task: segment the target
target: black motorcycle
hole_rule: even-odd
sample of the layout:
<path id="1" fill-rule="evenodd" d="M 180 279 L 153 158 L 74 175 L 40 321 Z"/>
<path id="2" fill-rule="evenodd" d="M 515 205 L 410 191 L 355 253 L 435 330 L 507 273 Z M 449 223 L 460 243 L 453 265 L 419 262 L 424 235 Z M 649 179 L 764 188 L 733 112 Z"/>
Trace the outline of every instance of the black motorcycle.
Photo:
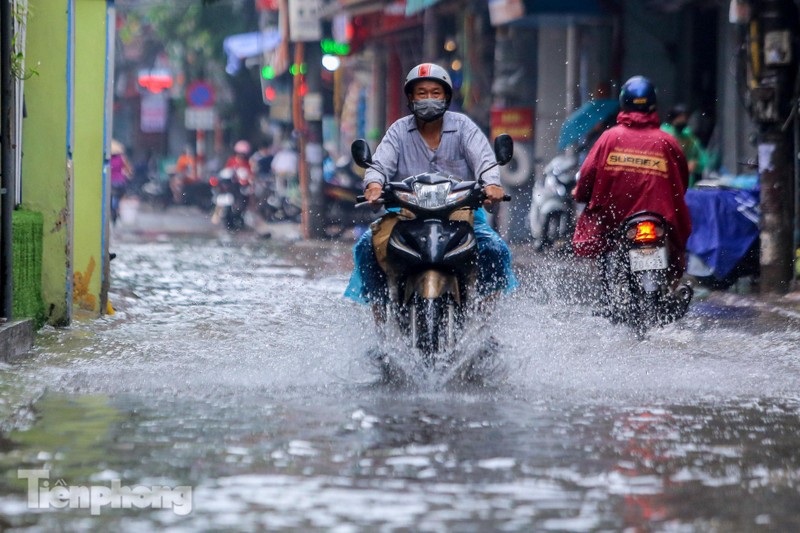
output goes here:
<path id="1" fill-rule="evenodd" d="M 477 243 L 470 218 L 457 215 L 471 212 L 481 207 L 485 197 L 482 180 L 470 181 L 436 172 L 427 172 L 384 184 L 382 202 L 386 208 L 401 208 L 412 215 L 407 218 L 400 218 L 389 235 L 387 254 L 389 295 L 387 316 L 394 320 L 413 346 L 419 349 L 427 366 L 433 367 L 437 361 L 432 354 L 449 350 L 455 346 L 467 315 L 469 302 L 475 295 L 477 268 Z M 494 147 L 497 163 L 483 170 L 481 175 L 495 166 L 508 164 L 513 154 L 513 141 L 504 133 L 496 138 Z M 366 141 L 359 139 L 352 144 L 353 161 L 365 168 L 372 166 L 371 152 Z"/>
<path id="2" fill-rule="evenodd" d="M 640 340 L 651 327 L 666 325 L 683 317 L 687 310 L 693 294 L 690 285 L 681 284 L 674 291 L 670 288 L 675 284 L 676 271 L 672 266 L 674 259 L 668 239 L 669 226 L 661 215 L 650 212 L 641 212 L 628 217 L 612 237 L 613 246 L 601 259 L 603 313 L 614 323 L 628 324 Z"/>

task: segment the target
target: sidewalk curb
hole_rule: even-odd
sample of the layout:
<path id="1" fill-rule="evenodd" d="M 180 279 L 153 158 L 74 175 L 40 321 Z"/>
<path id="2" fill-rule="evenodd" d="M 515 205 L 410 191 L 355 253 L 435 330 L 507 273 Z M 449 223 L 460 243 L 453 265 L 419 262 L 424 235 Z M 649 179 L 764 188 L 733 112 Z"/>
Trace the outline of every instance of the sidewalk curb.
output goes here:
<path id="1" fill-rule="evenodd" d="M 11 322 L 0 325 L 0 360 L 7 362 L 30 351 L 33 347 L 34 329 L 34 323 L 32 319 L 26 319 Z"/>
<path id="2" fill-rule="evenodd" d="M 793 296 L 787 295 L 782 297 L 778 296 L 766 297 L 758 295 L 743 295 L 726 292 L 713 291 L 705 300 L 715 300 L 727 305 L 739 307 L 751 307 L 759 310 L 776 314 L 789 319 L 800 321 L 800 307 Z"/>

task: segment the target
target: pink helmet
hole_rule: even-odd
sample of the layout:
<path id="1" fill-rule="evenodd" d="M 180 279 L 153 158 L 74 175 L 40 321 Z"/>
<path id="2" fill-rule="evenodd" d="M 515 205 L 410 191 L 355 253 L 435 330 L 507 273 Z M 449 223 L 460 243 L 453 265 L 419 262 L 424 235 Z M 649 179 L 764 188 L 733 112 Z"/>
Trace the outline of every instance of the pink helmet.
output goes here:
<path id="1" fill-rule="evenodd" d="M 245 140 L 240 140 L 235 143 L 234 148 L 234 152 L 238 154 L 242 154 L 249 155 L 250 151 L 251 151 L 251 147 L 249 142 Z"/>

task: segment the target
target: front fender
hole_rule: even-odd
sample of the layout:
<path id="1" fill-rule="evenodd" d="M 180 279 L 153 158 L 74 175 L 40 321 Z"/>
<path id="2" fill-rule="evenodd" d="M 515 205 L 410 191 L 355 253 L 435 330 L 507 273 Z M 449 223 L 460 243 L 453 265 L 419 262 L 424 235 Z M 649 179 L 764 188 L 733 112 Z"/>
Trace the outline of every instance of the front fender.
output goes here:
<path id="1" fill-rule="evenodd" d="M 460 296 L 457 278 L 453 275 L 446 274 L 436 270 L 428 270 L 415 275 L 407 280 L 404 301 L 407 303 L 416 294 L 425 299 L 436 299 L 447 293 L 451 294 L 456 302 L 460 304 Z"/>

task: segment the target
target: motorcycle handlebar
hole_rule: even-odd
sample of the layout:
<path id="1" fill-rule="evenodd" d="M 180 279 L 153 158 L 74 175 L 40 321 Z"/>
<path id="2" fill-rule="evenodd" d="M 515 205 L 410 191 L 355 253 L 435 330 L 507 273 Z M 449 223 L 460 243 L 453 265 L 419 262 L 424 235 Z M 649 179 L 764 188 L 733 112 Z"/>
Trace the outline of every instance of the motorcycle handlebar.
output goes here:
<path id="1" fill-rule="evenodd" d="M 359 195 L 356 198 L 356 202 L 355 207 L 358 208 L 371 204 L 366 199 L 364 195 Z M 502 202 L 510 202 L 512 199 L 511 195 L 503 195 Z M 379 201 L 380 204 L 386 203 L 382 197 Z"/>

